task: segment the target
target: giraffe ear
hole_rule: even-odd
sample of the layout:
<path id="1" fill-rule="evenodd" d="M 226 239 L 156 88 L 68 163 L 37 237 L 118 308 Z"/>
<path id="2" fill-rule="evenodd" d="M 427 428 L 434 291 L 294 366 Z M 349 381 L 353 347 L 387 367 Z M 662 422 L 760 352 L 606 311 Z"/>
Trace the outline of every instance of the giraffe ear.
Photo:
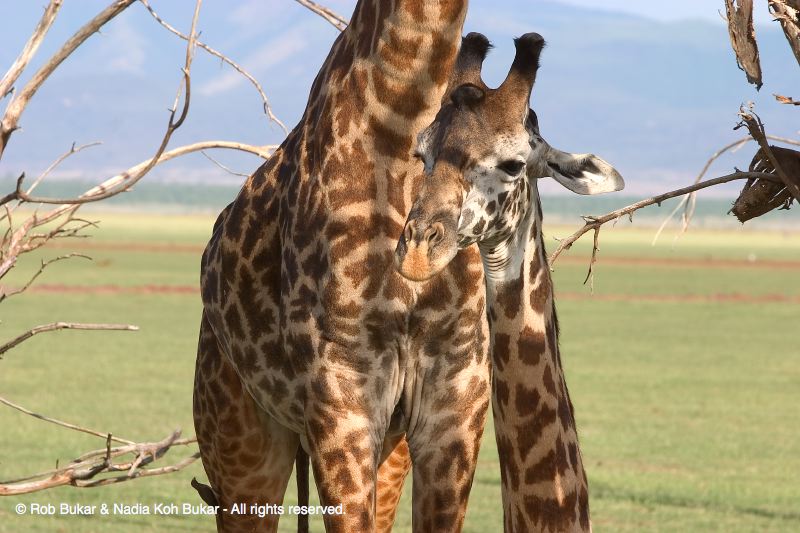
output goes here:
<path id="1" fill-rule="evenodd" d="M 457 87 L 451 94 L 451 99 L 457 108 L 462 109 L 473 108 L 481 102 L 482 102 L 486 94 L 484 90 L 476 85 L 470 83 L 466 83 Z"/>
<path id="2" fill-rule="evenodd" d="M 604 160 L 592 154 L 573 154 L 550 148 L 547 152 L 547 165 L 551 176 L 559 183 L 575 193 L 585 195 L 593 195 L 622 190 L 625 185 L 623 178 L 615 168 Z"/>

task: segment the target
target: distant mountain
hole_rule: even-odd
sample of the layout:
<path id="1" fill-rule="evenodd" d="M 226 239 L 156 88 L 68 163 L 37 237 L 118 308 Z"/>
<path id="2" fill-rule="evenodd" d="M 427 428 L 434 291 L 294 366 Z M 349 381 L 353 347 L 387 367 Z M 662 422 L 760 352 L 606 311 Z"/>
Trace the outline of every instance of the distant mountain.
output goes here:
<path id="1" fill-rule="evenodd" d="M 796 137 L 800 126 L 797 110 L 774 104 L 771 92 L 799 96 L 800 71 L 777 24 L 758 31 L 766 83 L 760 95 L 746 83 L 734 60 L 723 23 L 696 21 L 668 23 L 544 1 L 510 0 L 501 3 L 473 2 L 465 30 L 485 32 L 496 45 L 485 66 L 485 78 L 490 85 L 502 81 L 513 54 L 512 36 L 538 30 L 548 41 L 533 99 L 544 135 L 555 146 L 576 152 L 593 151 L 615 164 L 627 179 L 629 192 L 636 194 L 673 187 L 691 180 L 713 150 L 743 134 L 732 131 L 740 103 L 753 99 L 770 133 Z M 70 159 L 59 175 L 95 181 L 148 157 L 162 135 L 182 65 L 183 43 L 157 25 L 141 6 L 134 6 L 66 63 L 36 97 L 21 121 L 25 131 L 15 133 L 0 169 L 5 189 L 21 170 L 35 175 L 74 141 L 104 140 L 105 145 Z M 241 62 L 262 82 L 274 109 L 290 128 L 301 115 L 310 84 L 338 32 L 321 20 L 290 2 L 209 2 L 201 19 L 202 39 Z M 193 102 L 188 121 L 172 142 L 176 144 L 212 137 L 261 144 L 280 141 L 283 133 L 265 120 L 257 93 L 242 78 L 199 50 L 193 73 Z M 199 155 L 163 167 L 150 178 L 239 183 Z M 98 3 L 94 0 L 65 6 L 63 24 L 55 26 L 36 61 L 40 62 L 89 15 L 85 5 Z M 33 18 L 16 23 L 0 22 L 4 46 L 0 48 L 0 69 L 11 62 L 35 23 Z M 158 2 L 163 17 L 184 29 L 188 24 L 186 7 L 173 2 Z M 259 164 L 256 158 L 219 153 L 218 157 L 238 170 L 249 172 Z M 719 173 L 748 163 L 752 148 L 720 161 Z M 343 13 L 352 2 L 333 2 Z"/>

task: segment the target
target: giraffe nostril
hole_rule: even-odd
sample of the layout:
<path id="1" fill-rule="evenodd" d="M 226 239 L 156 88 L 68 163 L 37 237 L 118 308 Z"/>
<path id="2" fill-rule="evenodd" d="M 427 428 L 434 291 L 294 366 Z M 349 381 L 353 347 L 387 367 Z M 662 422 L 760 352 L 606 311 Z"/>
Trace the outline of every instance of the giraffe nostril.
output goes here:
<path id="1" fill-rule="evenodd" d="M 438 245 L 442 241 L 444 237 L 444 227 L 440 222 L 436 222 L 429 227 L 425 232 L 424 238 L 428 242 L 428 246 L 431 247 Z"/>
<path id="2" fill-rule="evenodd" d="M 404 230 L 404 238 L 406 242 L 410 244 L 413 240 L 414 234 L 415 232 L 413 226 L 413 222 L 408 222 Z"/>

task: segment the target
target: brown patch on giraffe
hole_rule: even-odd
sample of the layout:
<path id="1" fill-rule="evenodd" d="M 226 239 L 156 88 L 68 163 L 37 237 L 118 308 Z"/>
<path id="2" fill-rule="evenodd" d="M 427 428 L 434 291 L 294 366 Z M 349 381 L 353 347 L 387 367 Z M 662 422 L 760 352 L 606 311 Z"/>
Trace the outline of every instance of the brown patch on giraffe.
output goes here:
<path id="1" fill-rule="evenodd" d="M 542 314 L 546 308 L 548 300 L 552 294 L 552 285 L 548 275 L 544 275 L 540 284 L 532 289 L 530 293 L 529 304 L 536 314 Z M 531 277 L 534 277 L 532 273 Z"/>
<path id="2" fill-rule="evenodd" d="M 364 178 L 375 175 L 375 164 L 367 157 L 365 147 L 361 141 L 356 141 L 351 148 L 338 155 L 328 158 L 323 168 L 323 174 L 334 177 L 339 184 L 328 189 L 328 208 L 334 211 L 339 210 L 349 205 L 370 200 L 377 195 L 377 184 L 375 180 Z M 299 220 L 304 219 L 299 213 Z"/>
<path id="3" fill-rule="evenodd" d="M 388 169 L 385 172 L 386 183 L 394 184 L 387 187 L 387 200 L 391 207 L 400 215 L 405 215 L 407 212 L 405 196 L 403 187 L 396 185 L 407 181 L 408 174 L 404 173 L 395 178 Z"/>
<path id="4" fill-rule="evenodd" d="M 380 58 L 389 65 L 400 71 L 407 71 L 412 67 L 414 59 L 418 56 L 423 40 L 421 36 L 405 39 L 393 28 L 389 30 L 388 39 L 385 45 L 379 50 Z"/>
<path id="5" fill-rule="evenodd" d="M 455 50 L 452 43 L 448 42 L 441 34 L 434 34 L 432 38 L 430 56 L 430 60 L 428 64 L 428 73 L 432 81 L 438 85 L 442 85 L 446 83 L 452 69 L 454 61 L 454 54 Z"/>
<path id="6" fill-rule="evenodd" d="M 413 141 L 412 135 L 398 133 L 390 127 L 382 123 L 374 117 L 370 117 L 369 124 L 370 136 L 373 140 L 375 150 L 380 154 L 384 156 L 396 159 L 405 160 L 409 157 Z"/>
<path id="7" fill-rule="evenodd" d="M 498 411 L 497 415 L 501 417 L 505 415 L 505 411 L 510 399 L 510 390 L 508 384 L 504 381 L 495 378 L 493 385 L 493 392 L 497 403 L 496 404 Z"/>
<path id="8" fill-rule="evenodd" d="M 508 459 L 501 464 L 501 483 L 515 492 L 519 490 L 520 478 L 520 474 L 519 469 L 515 461 L 514 445 L 507 436 L 498 434 L 496 437 L 498 451 L 498 455 Z"/>
<path id="9" fill-rule="evenodd" d="M 556 395 L 556 388 L 550 363 L 546 363 L 543 375 L 543 383 L 548 393 L 555 397 Z"/>
<path id="10" fill-rule="evenodd" d="M 508 319 L 512 319 L 518 316 L 521 310 L 523 284 L 523 280 L 525 264 L 523 263 L 520 268 L 520 275 L 513 280 L 498 284 L 496 300 L 501 303 L 504 309 L 505 315 Z"/>
<path id="11" fill-rule="evenodd" d="M 425 95 L 416 87 L 410 87 L 396 86 L 384 76 L 384 74 L 378 71 L 373 74 L 373 81 L 375 88 L 375 96 L 378 101 L 387 106 L 394 112 L 399 115 L 408 118 L 412 118 L 420 114 L 426 107 Z"/>
<path id="12" fill-rule="evenodd" d="M 554 498 L 531 496 L 525 496 L 525 511 L 531 522 L 543 531 L 565 531 L 569 530 L 575 519 L 575 507 L 577 500 L 577 496 L 575 492 L 570 492 L 564 496 L 564 498 L 562 502 Z"/>
<path id="13" fill-rule="evenodd" d="M 418 0 L 410 0 L 412 1 L 403 2 L 403 5 L 406 12 L 408 12 L 416 23 L 423 23 L 425 20 L 425 16 L 424 12 L 425 2 Z"/>
<path id="14" fill-rule="evenodd" d="M 509 360 L 510 354 L 510 335 L 503 333 L 496 333 L 493 338 L 494 343 L 493 346 L 493 362 L 497 370 L 502 372 Z"/>
<path id="15" fill-rule="evenodd" d="M 542 356 L 546 350 L 546 341 L 544 333 L 532 330 L 529 326 L 525 326 L 519 335 L 517 346 L 517 351 L 520 361 L 528 365 L 538 365 Z"/>

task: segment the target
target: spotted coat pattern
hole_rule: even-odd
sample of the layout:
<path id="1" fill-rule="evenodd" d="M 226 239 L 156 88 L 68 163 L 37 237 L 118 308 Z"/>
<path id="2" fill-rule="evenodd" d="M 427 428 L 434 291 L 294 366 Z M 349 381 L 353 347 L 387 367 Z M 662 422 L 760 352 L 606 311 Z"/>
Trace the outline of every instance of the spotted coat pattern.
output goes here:
<path id="1" fill-rule="evenodd" d="M 459 252 L 448 268 L 425 283 L 411 283 L 394 271 L 392 251 L 420 181 L 422 165 L 412 157 L 413 135 L 433 120 L 457 52 L 467 0 L 359 0 L 348 28 L 339 36 L 314 83 L 303 118 L 272 157 L 247 180 L 236 199 L 220 214 L 202 260 L 201 286 L 204 306 L 195 376 L 194 417 L 203 462 L 216 500 L 224 507 L 243 502 L 281 504 L 298 445 L 308 453 L 322 504 L 344 506 L 344 515 L 325 515 L 326 530 L 343 532 L 385 530 L 391 523 L 410 459 L 413 463 L 413 518 L 415 531 L 457 531 L 461 529 L 490 397 L 488 341 L 480 257 L 475 249 Z M 278 518 L 224 513 L 216 518 L 220 531 L 275 531 Z"/>
<path id="2" fill-rule="evenodd" d="M 540 137 L 535 114 L 527 107 L 544 41 L 538 34 L 529 34 L 517 40 L 517 54 L 506 81 L 497 89 L 488 89 L 479 77 L 479 67 L 490 45 L 482 35 L 468 35 L 474 55 L 471 75 L 462 76 L 462 85 L 450 89 L 451 101 L 445 102 L 433 123 L 420 134 L 418 151 L 425 160 L 427 174 L 421 190 L 412 207 L 395 253 L 399 270 L 413 279 L 425 279 L 446 266 L 457 251 L 476 242 L 483 259 L 492 354 L 492 404 L 501 471 L 505 532 L 557 532 L 590 530 L 587 477 L 584 472 L 572 406 L 565 380 L 558 343 L 559 328 L 554 303 L 552 282 L 542 237 L 542 215 L 536 183 L 547 163 L 542 160 L 550 150 Z"/>

